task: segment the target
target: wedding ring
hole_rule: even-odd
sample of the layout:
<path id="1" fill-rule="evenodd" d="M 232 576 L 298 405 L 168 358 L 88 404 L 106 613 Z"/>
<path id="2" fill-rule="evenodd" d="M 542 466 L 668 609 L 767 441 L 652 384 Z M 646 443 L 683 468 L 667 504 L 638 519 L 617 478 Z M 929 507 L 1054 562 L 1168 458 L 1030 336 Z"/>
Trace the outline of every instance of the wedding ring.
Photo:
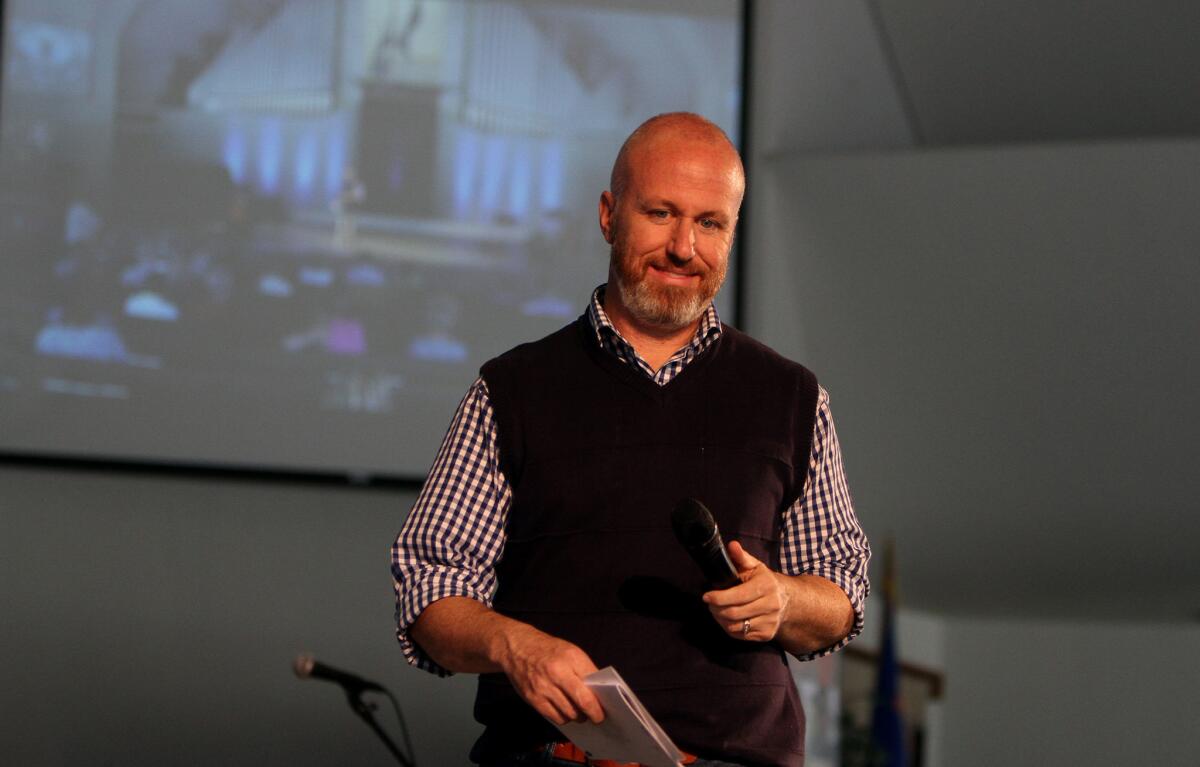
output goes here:
<path id="1" fill-rule="evenodd" d="M 747 619 L 743 620 L 742 627 L 742 637 L 746 638 L 750 630 L 750 621 Z"/>

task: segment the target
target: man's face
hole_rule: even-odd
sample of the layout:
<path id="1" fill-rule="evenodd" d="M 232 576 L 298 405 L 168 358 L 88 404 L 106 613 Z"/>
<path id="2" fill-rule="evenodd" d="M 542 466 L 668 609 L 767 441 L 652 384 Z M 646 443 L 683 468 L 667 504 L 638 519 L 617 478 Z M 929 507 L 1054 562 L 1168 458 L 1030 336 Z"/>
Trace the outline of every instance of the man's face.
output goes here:
<path id="1" fill-rule="evenodd" d="M 618 198 L 605 191 L 600 201 L 600 222 L 607 241 L 611 244 L 610 282 L 615 282 L 621 304 L 636 321 L 659 329 L 676 330 L 694 323 L 720 289 L 725 277 L 743 189 L 742 175 L 732 148 L 703 141 L 674 141 L 660 139 L 639 147 L 630 157 L 627 181 Z"/>

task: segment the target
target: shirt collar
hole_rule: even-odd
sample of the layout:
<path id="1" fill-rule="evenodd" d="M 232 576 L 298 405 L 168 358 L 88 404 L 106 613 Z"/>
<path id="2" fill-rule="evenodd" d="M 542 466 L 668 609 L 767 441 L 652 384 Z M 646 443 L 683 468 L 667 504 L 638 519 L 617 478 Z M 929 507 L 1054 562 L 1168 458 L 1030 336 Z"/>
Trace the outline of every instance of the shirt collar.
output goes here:
<path id="1" fill-rule="evenodd" d="M 600 346 L 622 357 L 635 357 L 636 355 L 631 344 L 622 336 L 612 323 L 603 307 L 606 284 L 601 284 L 593 292 L 586 315 Z M 692 338 L 687 345 L 681 348 L 680 352 L 691 350 L 693 354 L 698 354 L 708 348 L 719 338 L 723 331 L 719 314 L 711 301 L 700 317 L 700 322 Z"/>

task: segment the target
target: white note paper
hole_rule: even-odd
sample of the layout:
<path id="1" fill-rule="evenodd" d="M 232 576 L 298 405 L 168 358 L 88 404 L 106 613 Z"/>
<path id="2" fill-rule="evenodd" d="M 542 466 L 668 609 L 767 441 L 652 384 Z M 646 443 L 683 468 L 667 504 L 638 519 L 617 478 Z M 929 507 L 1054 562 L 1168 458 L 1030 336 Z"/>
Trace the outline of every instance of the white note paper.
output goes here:
<path id="1" fill-rule="evenodd" d="M 605 713 L 605 720 L 599 724 L 589 722 L 561 724 L 558 729 L 577 746 L 585 750 L 592 758 L 639 763 L 648 767 L 680 767 L 684 755 L 640 703 L 632 691 L 613 667 L 609 666 L 586 677 L 584 681 L 598 698 Z"/>

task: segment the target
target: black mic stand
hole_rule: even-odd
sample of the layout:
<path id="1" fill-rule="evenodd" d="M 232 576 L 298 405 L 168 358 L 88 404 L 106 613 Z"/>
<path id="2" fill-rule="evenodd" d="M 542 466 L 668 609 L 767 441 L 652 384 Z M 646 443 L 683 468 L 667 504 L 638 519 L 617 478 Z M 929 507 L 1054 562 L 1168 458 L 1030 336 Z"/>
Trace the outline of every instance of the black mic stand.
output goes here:
<path id="1" fill-rule="evenodd" d="M 302 654 L 297 656 L 293 663 L 293 670 L 299 678 L 306 679 L 312 677 L 334 682 L 340 686 L 346 694 L 348 702 L 351 708 L 383 742 L 402 767 L 415 767 L 415 758 L 411 739 L 399 703 L 391 692 L 378 683 L 364 679 L 354 674 L 336 669 L 319 663 L 309 654 Z M 378 705 L 364 701 L 363 694 L 368 691 L 375 691 L 387 696 L 395 711 L 409 752 L 407 757 L 381 727 L 374 716 Z"/>
<path id="2" fill-rule="evenodd" d="M 383 742 L 402 767 L 414 767 L 413 763 L 403 755 L 395 743 L 380 726 L 375 717 L 374 712 L 378 707 L 363 700 L 362 695 L 363 689 L 352 689 L 347 686 L 346 690 L 348 703 L 352 709 Z"/>

